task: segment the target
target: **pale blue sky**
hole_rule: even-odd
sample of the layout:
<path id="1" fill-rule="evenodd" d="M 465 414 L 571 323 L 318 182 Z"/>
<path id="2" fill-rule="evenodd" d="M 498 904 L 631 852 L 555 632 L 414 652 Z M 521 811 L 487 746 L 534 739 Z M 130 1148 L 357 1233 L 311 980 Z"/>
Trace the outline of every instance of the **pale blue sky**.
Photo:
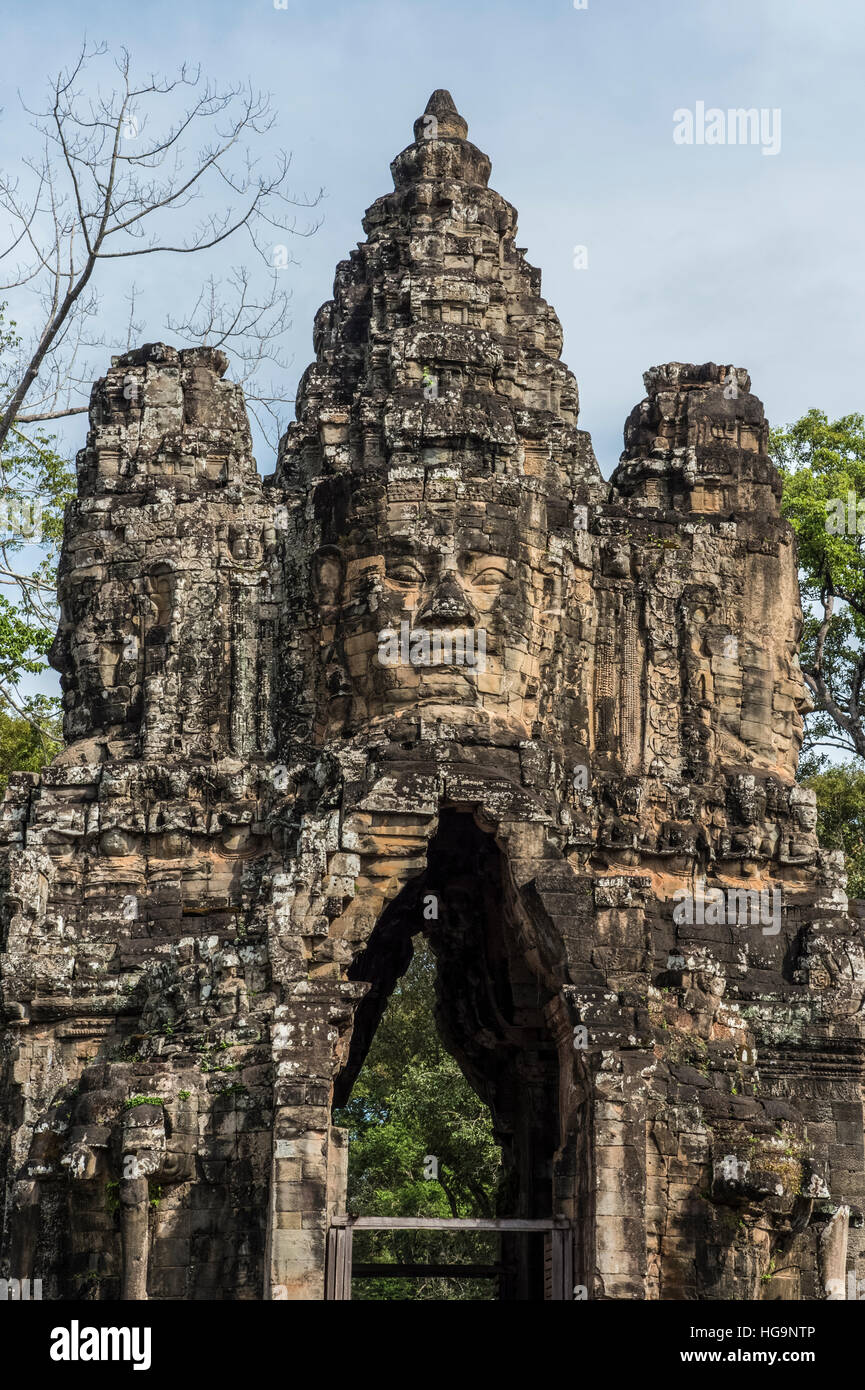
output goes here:
<path id="1" fill-rule="evenodd" d="M 564 358 L 580 381 L 582 414 L 607 477 L 619 456 L 624 418 L 643 393 L 641 371 L 667 359 L 732 361 L 747 368 L 773 422 L 792 420 L 814 404 L 836 415 L 862 408 L 865 323 L 861 243 L 865 214 L 862 146 L 865 9 L 860 0 L 589 0 L 585 11 L 564 0 L 520 4 L 510 0 L 289 0 L 282 11 L 269 0 L 146 0 L 88 0 L 75 6 L 51 1 L 6 9 L 0 159 L 7 169 L 30 141 L 14 95 L 17 82 L 33 97 L 43 79 L 72 58 L 83 35 L 130 47 L 136 70 L 169 70 L 189 58 L 217 82 L 246 77 L 272 92 L 281 117 L 271 143 L 291 149 L 296 189 L 326 189 L 321 230 L 292 248 L 302 264 L 284 272 L 294 295 L 294 322 L 286 346 L 294 362 L 284 384 L 289 397 L 310 358 L 313 313 L 331 293 L 334 266 L 362 237 L 361 216 L 372 200 L 392 188 L 388 163 L 412 138 L 411 126 L 434 87 L 448 87 L 469 125 L 469 137 L 493 159 L 492 185 L 520 209 L 520 243 L 543 272 L 543 291 L 564 324 Z M 673 143 L 673 111 L 696 104 L 782 109 L 782 145 L 776 158 L 749 146 L 679 146 Z M 136 277 L 144 291 L 145 341 L 164 337 L 163 313 L 187 293 L 197 268 L 189 259 L 138 262 Z M 118 285 L 111 285 L 103 313 L 109 335 L 123 317 Z M 573 269 L 574 245 L 588 246 L 588 270 Z M 205 268 L 227 268 L 238 255 L 227 250 Z M 258 443 L 258 468 L 270 473 L 274 460 Z M 70 445 L 84 441 L 81 417 L 69 433 Z"/>

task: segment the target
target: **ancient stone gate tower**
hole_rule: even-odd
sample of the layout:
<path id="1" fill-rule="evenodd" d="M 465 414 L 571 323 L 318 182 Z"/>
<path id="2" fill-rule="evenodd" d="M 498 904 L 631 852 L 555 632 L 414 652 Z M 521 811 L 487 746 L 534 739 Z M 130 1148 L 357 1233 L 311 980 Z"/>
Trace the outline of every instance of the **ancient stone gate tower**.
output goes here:
<path id="1" fill-rule="evenodd" d="M 591 1298 L 826 1298 L 860 1269 L 864 951 L 859 917 L 849 915 L 840 857 L 817 850 L 813 796 L 793 783 L 805 696 L 795 655 L 801 625 L 792 534 L 781 518 L 763 411 L 742 370 L 672 363 L 648 371 L 612 484 L 604 483 L 578 415 L 577 383 L 560 360 L 561 328 L 516 240 L 516 210 L 487 186 L 490 169 L 446 92 L 436 92 L 392 168 L 395 188 L 366 213 L 366 239 L 337 270 L 334 297 L 315 317 L 315 352 L 272 478 L 257 475 L 241 391 L 226 381 L 220 352 L 151 346 L 117 359 L 95 390 L 60 569 L 62 617 L 52 660 L 63 676 L 67 749 L 42 775 L 15 775 L 2 808 L 6 879 L 2 932 L 2 1275 L 42 1277 L 46 1297 L 322 1299 L 328 1221 L 344 1204 L 345 1145 L 330 1116 L 346 1096 L 390 992 L 423 929 L 437 954 L 440 1028 L 492 1113 L 506 1168 L 501 1215 L 570 1219 L 577 1279 Z M 524 1260 L 506 1297 L 542 1297 L 537 1267 Z"/>

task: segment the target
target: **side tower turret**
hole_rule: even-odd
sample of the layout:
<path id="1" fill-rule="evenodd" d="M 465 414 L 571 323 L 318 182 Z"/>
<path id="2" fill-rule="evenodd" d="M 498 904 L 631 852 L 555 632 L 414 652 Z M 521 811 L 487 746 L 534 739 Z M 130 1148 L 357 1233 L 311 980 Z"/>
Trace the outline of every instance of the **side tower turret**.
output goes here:
<path id="1" fill-rule="evenodd" d="M 177 350 L 157 343 L 115 359 L 108 375 L 93 388 L 87 445 L 78 457 L 78 497 L 67 514 L 59 577 L 61 620 L 51 657 L 64 691 L 64 732 L 72 757 L 97 756 L 209 758 L 229 753 L 241 757 L 268 750 L 271 744 L 269 699 L 275 611 L 276 539 L 273 507 L 264 495 L 251 451 L 251 438 L 241 388 L 224 380 L 228 358 L 213 349 Z"/>

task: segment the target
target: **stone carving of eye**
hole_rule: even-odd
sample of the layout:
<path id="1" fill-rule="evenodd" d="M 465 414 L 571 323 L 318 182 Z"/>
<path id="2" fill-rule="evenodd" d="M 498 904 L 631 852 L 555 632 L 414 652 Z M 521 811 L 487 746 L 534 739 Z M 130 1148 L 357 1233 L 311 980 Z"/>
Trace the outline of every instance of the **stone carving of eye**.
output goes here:
<path id="1" fill-rule="evenodd" d="M 478 587 L 489 590 L 497 589 L 509 578 L 507 570 L 496 566 L 488 566 L 473 576 L 473 583 Z"/>
<path id="2" fill-rule="evenodd" d="M 403 562 L 388 573 L 388 578 L 400 585 L 406 587 L 414 587 L 424 582 L 425 577 L 422 571 L 413 564 Z"/>

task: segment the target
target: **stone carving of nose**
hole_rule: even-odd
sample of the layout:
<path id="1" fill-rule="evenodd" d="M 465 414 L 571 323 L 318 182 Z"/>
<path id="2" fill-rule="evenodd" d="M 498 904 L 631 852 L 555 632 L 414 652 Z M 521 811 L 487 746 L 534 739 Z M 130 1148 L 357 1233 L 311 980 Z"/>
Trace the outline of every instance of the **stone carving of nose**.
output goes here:
<path id="1" fill-rule="evenodd" d="M 415 621 L 418 625 L 435 624 L 474 626 L 478 617 L 477 612 L 455 574 L 448 570 L 439 580 L 430 598 L 422 607 Z"/>

